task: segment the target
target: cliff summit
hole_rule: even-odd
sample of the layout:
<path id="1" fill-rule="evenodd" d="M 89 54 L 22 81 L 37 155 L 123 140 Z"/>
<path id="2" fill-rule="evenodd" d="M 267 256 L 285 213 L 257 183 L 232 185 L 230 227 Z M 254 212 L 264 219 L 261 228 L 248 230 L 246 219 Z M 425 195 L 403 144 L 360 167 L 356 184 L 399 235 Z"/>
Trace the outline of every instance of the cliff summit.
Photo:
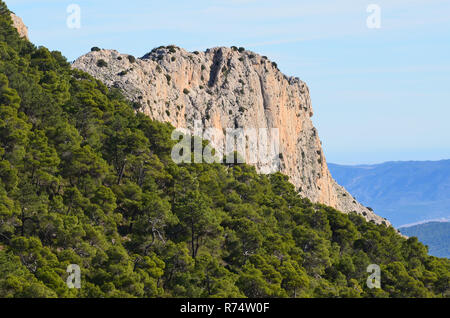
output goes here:
<path id="1" fill-rule="evenodd" d="M 219 47 L 208 49 L 204 52 L 189 52 L 175 46 L 155 48 L 138 60 L 132 56 L 112 50 L 101 50 L 97 48 L 73 62 L 73 67 L 87 72 L 110 87 L 120 88 L 127 97 L 136 103 L 139 109 L 153 119 L 165 122 L 170 122 L 173 126 L 192 129 L 195 120 L 201 120 L 204 126 L 220 129 L 241 127 L 264 128 L 279 128 L 281 172 L 287 175 L 300 194 L 314 202 L 326 204 L 347 213 L 353 211 L 378 224 L 383 223 L 390 225 L 388 221 L 362 205 L 334 180 L 329 172 L 318 134 L 311 120 L 313 112 L 309 90 L 306 84 L 297 78 L 284 75 L 278 69 L 276 63 L 270 61 L 265 57 L 238 47 Z M 212 145 L 217 145 L 218 140 L 211 140 Z M 260 167 L 256 166 L 257 171 L 262 172 Z"/>

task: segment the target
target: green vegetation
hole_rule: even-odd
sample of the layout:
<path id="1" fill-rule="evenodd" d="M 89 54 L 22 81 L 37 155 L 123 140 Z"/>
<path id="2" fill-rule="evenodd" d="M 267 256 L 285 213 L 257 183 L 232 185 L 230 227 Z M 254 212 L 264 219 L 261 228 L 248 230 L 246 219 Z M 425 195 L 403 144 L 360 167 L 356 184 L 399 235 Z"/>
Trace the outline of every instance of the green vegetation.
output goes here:
<path id="1" fill-rule="evenodd" d="M 176 47 L 174 45 L 170 45 L 166 48 L 168 48 L 170 53 L 176 53 Z"/>
<path id="2" fill-rule="evenodd" d="M 102 59 L 99 59 L 96 64 L 98 67 L 107 67 L 107 65 L 108 65 L 106 61 Z"/>
<path id="3" fill-rule="evenodd" d="M 91 52 L 98 51 L 102 50 L 98 47 L 92 47 L 91 50 Z"/>
<path id="4" fill-rule="evenodd" d="M 136 59 L 134 56 L 130 55 L 127 56 L 127 57 L 130 63 L 135 63 Z"/>
<path id="5" fill-rule="evenodd" d="M 187 95 L 188 94 L 191 92 L 186 88 L 184 90 L 183 88 L 183 93 Z"/>
<path id="6" fill-rule="evenodd" d="M 58 52 L 35 46 L 18 36 L 7 14 L 1 14 L 0 22 L 0 297 L 335 297 L 418 297 L 449 296 L 450 260 L 428 256 L 426 248 L 414 238 L 406 240 L 395 233 L 394 229 L 369 223 L 357 215 L 345 215 L 329 207 L 315 204 L 299 196 L 283 174 L 258 175 L 253 167 L 245 165 L 199 164 L 175 165 L 169 155 L 175 142 L 170 139 L 173 127 L 153 121 L 143 114 L 135 111 L 117 90 L 111 90 L 87 74 L 73 69 Z M 68 264 L 79 264 L 82 276 L 82 289 L 68 289 L 65 283 Z M 379 264 L 382 270 L 382 289 L 368 289 L 366 268 L 370 263 Z M 6 6 L 0 1 L 0 11 L 5 12 Z"/>

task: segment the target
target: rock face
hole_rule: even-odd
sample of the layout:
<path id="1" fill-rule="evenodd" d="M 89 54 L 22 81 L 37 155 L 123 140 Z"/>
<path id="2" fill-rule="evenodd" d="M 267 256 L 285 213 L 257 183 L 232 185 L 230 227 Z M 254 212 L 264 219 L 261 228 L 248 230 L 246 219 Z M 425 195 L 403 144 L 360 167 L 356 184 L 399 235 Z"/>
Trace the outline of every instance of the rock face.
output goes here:
<path id="1" fill-rule="evenodd" d="M 108 86 L 120 88 L 127 97 L 140 105 L 140 110 L 155 120 L 169 122 L 176 127 L 193 129 L 194 120 L 201 120 L 203 127 L 212 127 L 222 130 L 226 128 L 244 127 L 259 128 L 278 128 L 280 144 L 279 148 L 281 161 L 280 171 L 288 176 L 301 195 L 313 201 L 334 207 L 344 212 L 354 211 L 377 223 L 389 222 L 358 203 L 344 188 L 337 184 L 331 176 L 322 149 L 318 133 L 310 118 L 313 114 L 308 86 L 297 78 L 284 76 L 278 69 L 275 63 L 271 62 L 265 57 L 242 49 L 221 47 L 209 49 L 204 52 L 189 52 L 174 46 L 156 48 L 138 60 L 113 50 L 101 50 L 91 52 L 74 61 L 73 67 L 87 72 Z M 212 140 L 212 144 L 216 146 L 222 141 Z M 258 171 L 263 172 L 261 167 L 255 166 Z"/>
<path id="2" fill-rule="evenodd" d="M 13 25 L 17 30 L 20 36 L 21 37 L 25 37 L 26 39 L 30 39 L 28 37 L 28 29 L 23 22 L 21 18 L 17 16 L 13 13 L 11 13 L 11 19 L 13 23 Z"/>

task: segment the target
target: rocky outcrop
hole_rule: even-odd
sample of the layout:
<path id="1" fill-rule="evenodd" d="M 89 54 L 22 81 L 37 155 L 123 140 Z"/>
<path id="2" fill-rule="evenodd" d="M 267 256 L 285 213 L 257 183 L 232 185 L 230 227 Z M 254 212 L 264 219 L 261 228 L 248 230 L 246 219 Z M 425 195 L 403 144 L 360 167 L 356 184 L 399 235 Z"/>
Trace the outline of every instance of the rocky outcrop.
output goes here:
<path id="1" fill-rule="evenodd" d="M 13 23 L 13 25 L 17 30 L 19 34 L 20 37 L 25 37 L 26 39 L 30 39 L 28 37 L 28 29 L 23 22 L 21 18 L 17 16 L 13 13 L 11 13 L 11 19 Z"/>
<path id="2" fill-rule="evenodd" d="M 240 127 L 265 128 L 278 128 L 280 144 L 281 172 L 287 175 L 301 194 L 314 202 L 322 203 L 336 208 L 344 212 L 354 211 L 377 223 L 388 222 L 357 202 L 344 188 L 337 184 L 330 175 L 317 131 L 312 122 L 313 111 L 308 86 L 297 78 L 284 76 L 278 69 L 276 64 L 265 57 L 243 49 L 220 47 L 209 49 L 204 52 L 189 52 L 174 46 L 156 48 L 141 58 L 137 59 L 113 50 L 95 50 L 79 58 L 73 63 L 73 67 L 87 72 L 111 87 L 120 88 L 128 98 L 135 102 L 143 112 L 155 120 L 169 122 L 176 127 L 184 127 L 192 129 L 195 120 L 201 120 L 204 127 L 214 127 L 220 129 Z M 212 145 L 217 145 L 218 141 L 214 140 Z M 256 166 L 257 170 L 264 172 L 260 167 Z"/>

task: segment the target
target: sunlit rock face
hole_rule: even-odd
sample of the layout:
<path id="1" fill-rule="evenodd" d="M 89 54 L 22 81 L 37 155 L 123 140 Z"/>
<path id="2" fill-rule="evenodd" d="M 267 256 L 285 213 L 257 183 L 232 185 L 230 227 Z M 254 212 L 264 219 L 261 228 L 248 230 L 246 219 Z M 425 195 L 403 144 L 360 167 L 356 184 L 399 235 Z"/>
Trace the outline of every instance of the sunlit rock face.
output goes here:
<path id="1" fill-rule="evenodd" d="M 201 52 L 189 52 L 174 46 L 156 48 L 138 60 L 113 50 L 96 50 L 81 57 L 73 63 L 73 67 L 87 72 L 110 87 L 120 88 L 128 98 L 140 105 L 140 110 L 155 120 L 169 122 L 174 126 L 193 130 L 195 121 L 201 121 L 203 128 L 213 127 L 223 131 L 227 128 L 241 127 L 246 128 L 278 128 L 280 160 L 280 172 L 287 175 L 301 195 L 313 201 L 334 207 L 344 212 L 354 211 L 377 223 L 388 222 L 359 203 L 331 177 L 321 145 L 318 133 L 311 120 L 313 113 L 308 86 L 297 78 L 287 76 L 281 73 L 275 64 L 264 57 L 252 52 L 235 48 L 217 47 Z M 220 137 L 212 140 L 212 144 L 220 148 L 224 140 Z M 265 172 L 262 166 L 254 164 L 259 172 Z"/>
<path id="2" fill-rule="evenodd" d="M 17 16 L 13 13 L 11 13 L 11 19 L 15 28 L 16 28 L 20 36 L 21 37 L 25 37 L 27 40 L 28 38 L 28 29 L 23 22 L 21 18 Z"/>

